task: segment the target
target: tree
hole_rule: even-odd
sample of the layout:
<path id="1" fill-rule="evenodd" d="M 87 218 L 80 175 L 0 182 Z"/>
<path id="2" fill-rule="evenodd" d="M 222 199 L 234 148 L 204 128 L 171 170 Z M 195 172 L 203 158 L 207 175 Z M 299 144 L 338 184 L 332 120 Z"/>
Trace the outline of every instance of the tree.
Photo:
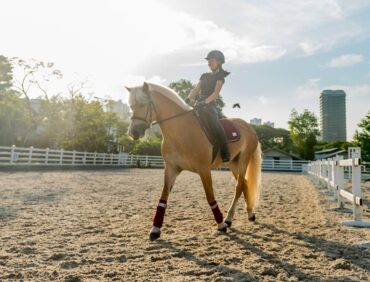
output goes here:
<path id="1" fill-rule="evenodd" d="M 33 132 L 37 131 L 38 126 L 40 126 L 45 117 L 38 115 L 32 104 L 29 93 L 32 88 L 36 88 L 44 97 L 47 102 L 49 102 L 49 97 L 50 95 L 47 90 L 47 84 L 53 79 L 60 79 L 62 75 L 61 71 L 54 68 L 54 63 L 48 62 L 47 63 L 40 61 L 32 59 L 28 61 L 15 57 L 12 60 L 13 67 L 19 68 L 21 75 L 21 79 L 16 78 L 14 79 L 13 88 L 17 90 L 19 93 L 25 97 L 25 101 L 28 109 L 27 113 L 30 121 L 28 129 L 25 132 L 23 139 L 23 146 L 26 145 L 30 136 Z"/>
<path id="2" fill-rule="evenodd" d="M 0 145 L 4 146 L 19 145 L 23 145 L 23 139 L 24 133 L 28 130 L 26 129 L 30 126 L 30 122 L 26 113 L 27 107 L 23 99 L 21 99 L 16 91 L 10 90 L 2 90 L 0 93 Z"/>
<path id="3" fill-rule="evenodd" d="M 174 82 L 170 82 L 169 87 L 172 89 L 184 100 L 190 94 L 191 90 L 195 87 L 190 80 L 182 79 L 179 80 Z"/>
<path id="4" fill-rule="evenodd" d="M 318 125 L 317 119 L 314 113 L 311 112 L 306 109 L 300 115 L 294 108 L 291 113 L 290 119 L 288 123 L 290 131 L 290 135 L 293 145 L 294 150 L 299 153 L 302 158 L 312 160 L 314 159 L 314 147 L 317 142 L 316 136 L 319 134 Z"/>
<path id="5" fill-rule="evenodd" d="M 12 81 L 13 77 L 12 72 L 12 66 L 8 59 L 4 56 L 0 55 L 0 92 L 2 92 L 8 89 L 12 86 Z"/>
<path id="6" fill-rule="evenodd" d="M 132 154 L 147 155 L 154 155 L 158 156 L 161 155 L 161 140 L 162 139 L 157 136 L 152 136 L 146 138 L 140 142 L 137 142 L 133 148 L 131 152 Z"/>
<path id="7" fill-rule="evenodd" d="M 195 86 L 190 80 L 182 79 L 179 80 L 174 82 L 169 83 L 169 87 L 179 94 L 179 96 L 183 99 L 184 99 L 189 95 L 191 91 Z M 216 100 L 216 104 L 222 115 L 222 110 L 225 105 L 225 104 L 221 95 Z"/>
<path id="8" fill-rule="evenodd" d="M 276 148 L 289 152 L 292 150 L 292 146 L 290 137 L 289 133 L 290 134 L 288 130 L 281 128 L 274 128 L 270 126 L 266 125 L 252 125 L 256 132 L 259 138 L 259 140 L 262 146 L 262 150 L 264 150 L 268 148 Z"/>
<path id="9" fill-rule="evenodd" d="M 26 115 L 26 106 L 24 102 L 20 97 L 19 93 L 11 89 L 13 76 L 13 68 L 8 58 L 0 55 L 0 145 L 10 146 L 14 144 L 21 144 L 24 133 L 29 125 L 29 120 Z"/>
<path id="10" fill-rule="evenodd" d="M 370 161 L 370 111 L 369 111 L 366 116 L 362 119 L 358 125 L 359 129 L 356 130 L 354 138 L 354 144 L 361 147 L 361 156 L 364 161 Z"/>

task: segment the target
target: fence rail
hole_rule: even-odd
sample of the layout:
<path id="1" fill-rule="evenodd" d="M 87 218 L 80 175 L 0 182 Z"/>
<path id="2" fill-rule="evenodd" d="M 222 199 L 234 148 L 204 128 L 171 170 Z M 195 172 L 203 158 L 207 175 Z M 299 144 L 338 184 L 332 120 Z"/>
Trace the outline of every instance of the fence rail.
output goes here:
<path id="1" fill-rule="evenodd" d="M 343 208 L 344 204 L 343 199 L 344 199 L 352 203 L 353 207 L 353 220 L 342 222 L 346 225 L 360 227 L 370 227 L 370 222 L 363 221 L 363 201 L 361 197 L 361 152 L 359 147 L 352 151 L 352 154 L 349 159 L 342 160 L 344 159 L 339 156 L 323 160 L 319 160 L 308 164 L 308 174 L 309 174 L 315 177 L 321 182 L 326 183 L 327 187 L 333 194 L 338 204 L 338 208 Z M 351 183 L 352 193 L 344 189 L 345 168 L 349 168 L 351 179 Z"/>
<path id="2" fill-rule="evenodd" d="M 164 161 L 162 156 L 154 156 L 132 155 L 125 153 L 112 154 L 104 153 L 74 151 L 49 149 L 50 148 L 42 149 L 30 147 L 28 148 L 14 146 L 8 147 L 0 146 L 0 166 L 85 166 L 111 166 L 134 167 L 141 167 L 164 168 Z M 262 165 L 262 169 L 265 171 L 283 171 L 300 172 L 305 171 L 308 161 L 296 160 L 282 160 L 264 159 Z M 228 169 L 225 165 L 222 169 Z"/>

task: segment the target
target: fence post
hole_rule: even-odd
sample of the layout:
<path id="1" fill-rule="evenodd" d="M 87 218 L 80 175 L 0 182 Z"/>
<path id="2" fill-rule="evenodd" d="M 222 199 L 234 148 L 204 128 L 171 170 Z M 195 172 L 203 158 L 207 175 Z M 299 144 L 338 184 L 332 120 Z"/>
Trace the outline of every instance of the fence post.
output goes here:
<path id="1" fill-rule="evenodd" d="M 338 199 L 337 198 L 337 192 L 338 192 L 337 188 L 338 184 L 337 186 L 338 179 L 337 181 L 338 171 L 338 155 L 336 155 L 334 159 L 333 157 L 333 167 L 332 171 L 333 187 L 334 200 Z"/>
<path id="2" fill-rule="evenodd" d="M 84 151 L 83 164 L 86 165 L 87 153 L 88 152 Z"/>
<path id="3" fill-rule="evenodd" d="M 33 147 L 32 145 L 29 149 L 28 159 L 28 163 L 31 164 L 32 160 Z"/>
<path id="4" fill-rule="evenodd" d="M 360 163 L 354 164 L 355 158 L 361 159 L 360 158 L 360 154 L 359 152 L 354 150 L 352 153 L 352 158 L 353 162 L 352 167 L 352 187 L 354 199 L 353 208 L 354 212 L 353 216 L 355 221 L 361 221 L 362 219 L 362 203 L 356 203 L 356 197 L 361 198 L 361 170 Z"/>
<path id="5" fill-rule="evenodd" d="M 96 158 L 97 154 L 95 151 L 94 154 L 93 165 L 96 165 Z"/>
<path id="6" fill-rule="evenodd" d="M 334 187 L 335 186 L 331 186 L 333 185 L 331 184 L 333 180 L 334 168 L 333 162 L 334 160 L 335 159 L 331 158 L 327 160 L 328 162 L 328 187 L 330 192 L 332 192 Z"/>
<path id="7" fill-rule="evenodd" d="M 76 164 L 75 163 L 75 158 L 76 152 L 77 151 L 73 150 L 72 161 L 72 165 Z"/>
<path id="8" fill-rule="evenodd" d="M 111 153 L 111 159 L 110 163 L 112 166 L 113 162 L 113 153 Z"/>
<path id="9" fill-rule="evenodd" d="M 104 166 L 106 154 L 104 152 L 103 155 L 103 159 L 102 163 Z"/>
<path id="10" fill-rule="evenodd" d="M 338 208 L 344 208 L 344 203 L 340 194 L 341 189 L 345 188 L 344 187 L 344 169 L 343 167 L 339 165 L 339 161 L 344 158 L 341 156 L 340 155 L 337 159 L 338 163 L 337 168 L 337 188 L 336 186 L 337 192 L 337 196 Z"/>
<path id="11" fill-rule="evenodd" d="M 13 164 L 14 163 L 15 155 L 15 147 L 17 146 L 13 145 L 12 145 L 11 149 L 10 160 L 10 164 Z"/>
<path id="12" fill-rule="evenodd" d="M 61 149 L 60 152 L 60 157 L 59 164 L 62 165 L 63 163 L 63 157 L 64 149 Z"/>
<path id="13" fill-rule="evenodd" d="M 48 157 L 49 153 L 49 149 L 47 146 L 45 154 L 45 164 L 48 164 Z"/>

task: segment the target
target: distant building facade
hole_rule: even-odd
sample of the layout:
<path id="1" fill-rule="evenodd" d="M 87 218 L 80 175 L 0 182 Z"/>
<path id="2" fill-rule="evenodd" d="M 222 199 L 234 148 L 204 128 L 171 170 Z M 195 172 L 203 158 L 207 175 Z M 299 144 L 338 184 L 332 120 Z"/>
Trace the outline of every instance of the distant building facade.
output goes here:
<path id="1" fill-rule="evenodd" d="M 111 100 L 108 105 L 108 111 L 111 112 L 116 113 L 119 118 L 123 120 L 129 119 L 130 115 L 130 109 L 128 105 L 124 103 L 120 100 L 117 101 Z"/>
<path id="2" fill-rule="evenodd" d="M 261 125 L 262 123 L 262 119 L 258 118 L 254 118 L 250 120 L 250 124 L 255 125 Z"/>
<path id="3" fill-rule="evenodd" d="M 324 90 L 320 96 L 320 116 L 321 138 L 324 141 L 346 141 L 347 138 L 346 133 L 346 93 L 342 90 Z"/>

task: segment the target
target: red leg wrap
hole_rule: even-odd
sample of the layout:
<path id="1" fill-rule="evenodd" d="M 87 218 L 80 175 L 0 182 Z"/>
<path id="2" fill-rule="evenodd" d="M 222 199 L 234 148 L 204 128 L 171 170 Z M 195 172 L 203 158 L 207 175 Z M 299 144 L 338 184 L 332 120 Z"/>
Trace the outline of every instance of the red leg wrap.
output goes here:
<path id="1" fill-rule="evenodd" d="M 156 227 L 161 228 L 163 223 L 165 212 L 165 211 L 167 204 L 166 205 L 167 201 L 165 200 L 160 200 L 158 205 L 157 208 L 155 216 L 153 221 L 153 225 Z"/>
<path id="2" fill-rule="evenodd" d="M 214 217 L 217 223 L 219 224 L 223 222 L 223 216 L 220 210 L 216 201 L 215 201 L 211 203 L 210 204 L 211 208 L 214 215 Z"/>

